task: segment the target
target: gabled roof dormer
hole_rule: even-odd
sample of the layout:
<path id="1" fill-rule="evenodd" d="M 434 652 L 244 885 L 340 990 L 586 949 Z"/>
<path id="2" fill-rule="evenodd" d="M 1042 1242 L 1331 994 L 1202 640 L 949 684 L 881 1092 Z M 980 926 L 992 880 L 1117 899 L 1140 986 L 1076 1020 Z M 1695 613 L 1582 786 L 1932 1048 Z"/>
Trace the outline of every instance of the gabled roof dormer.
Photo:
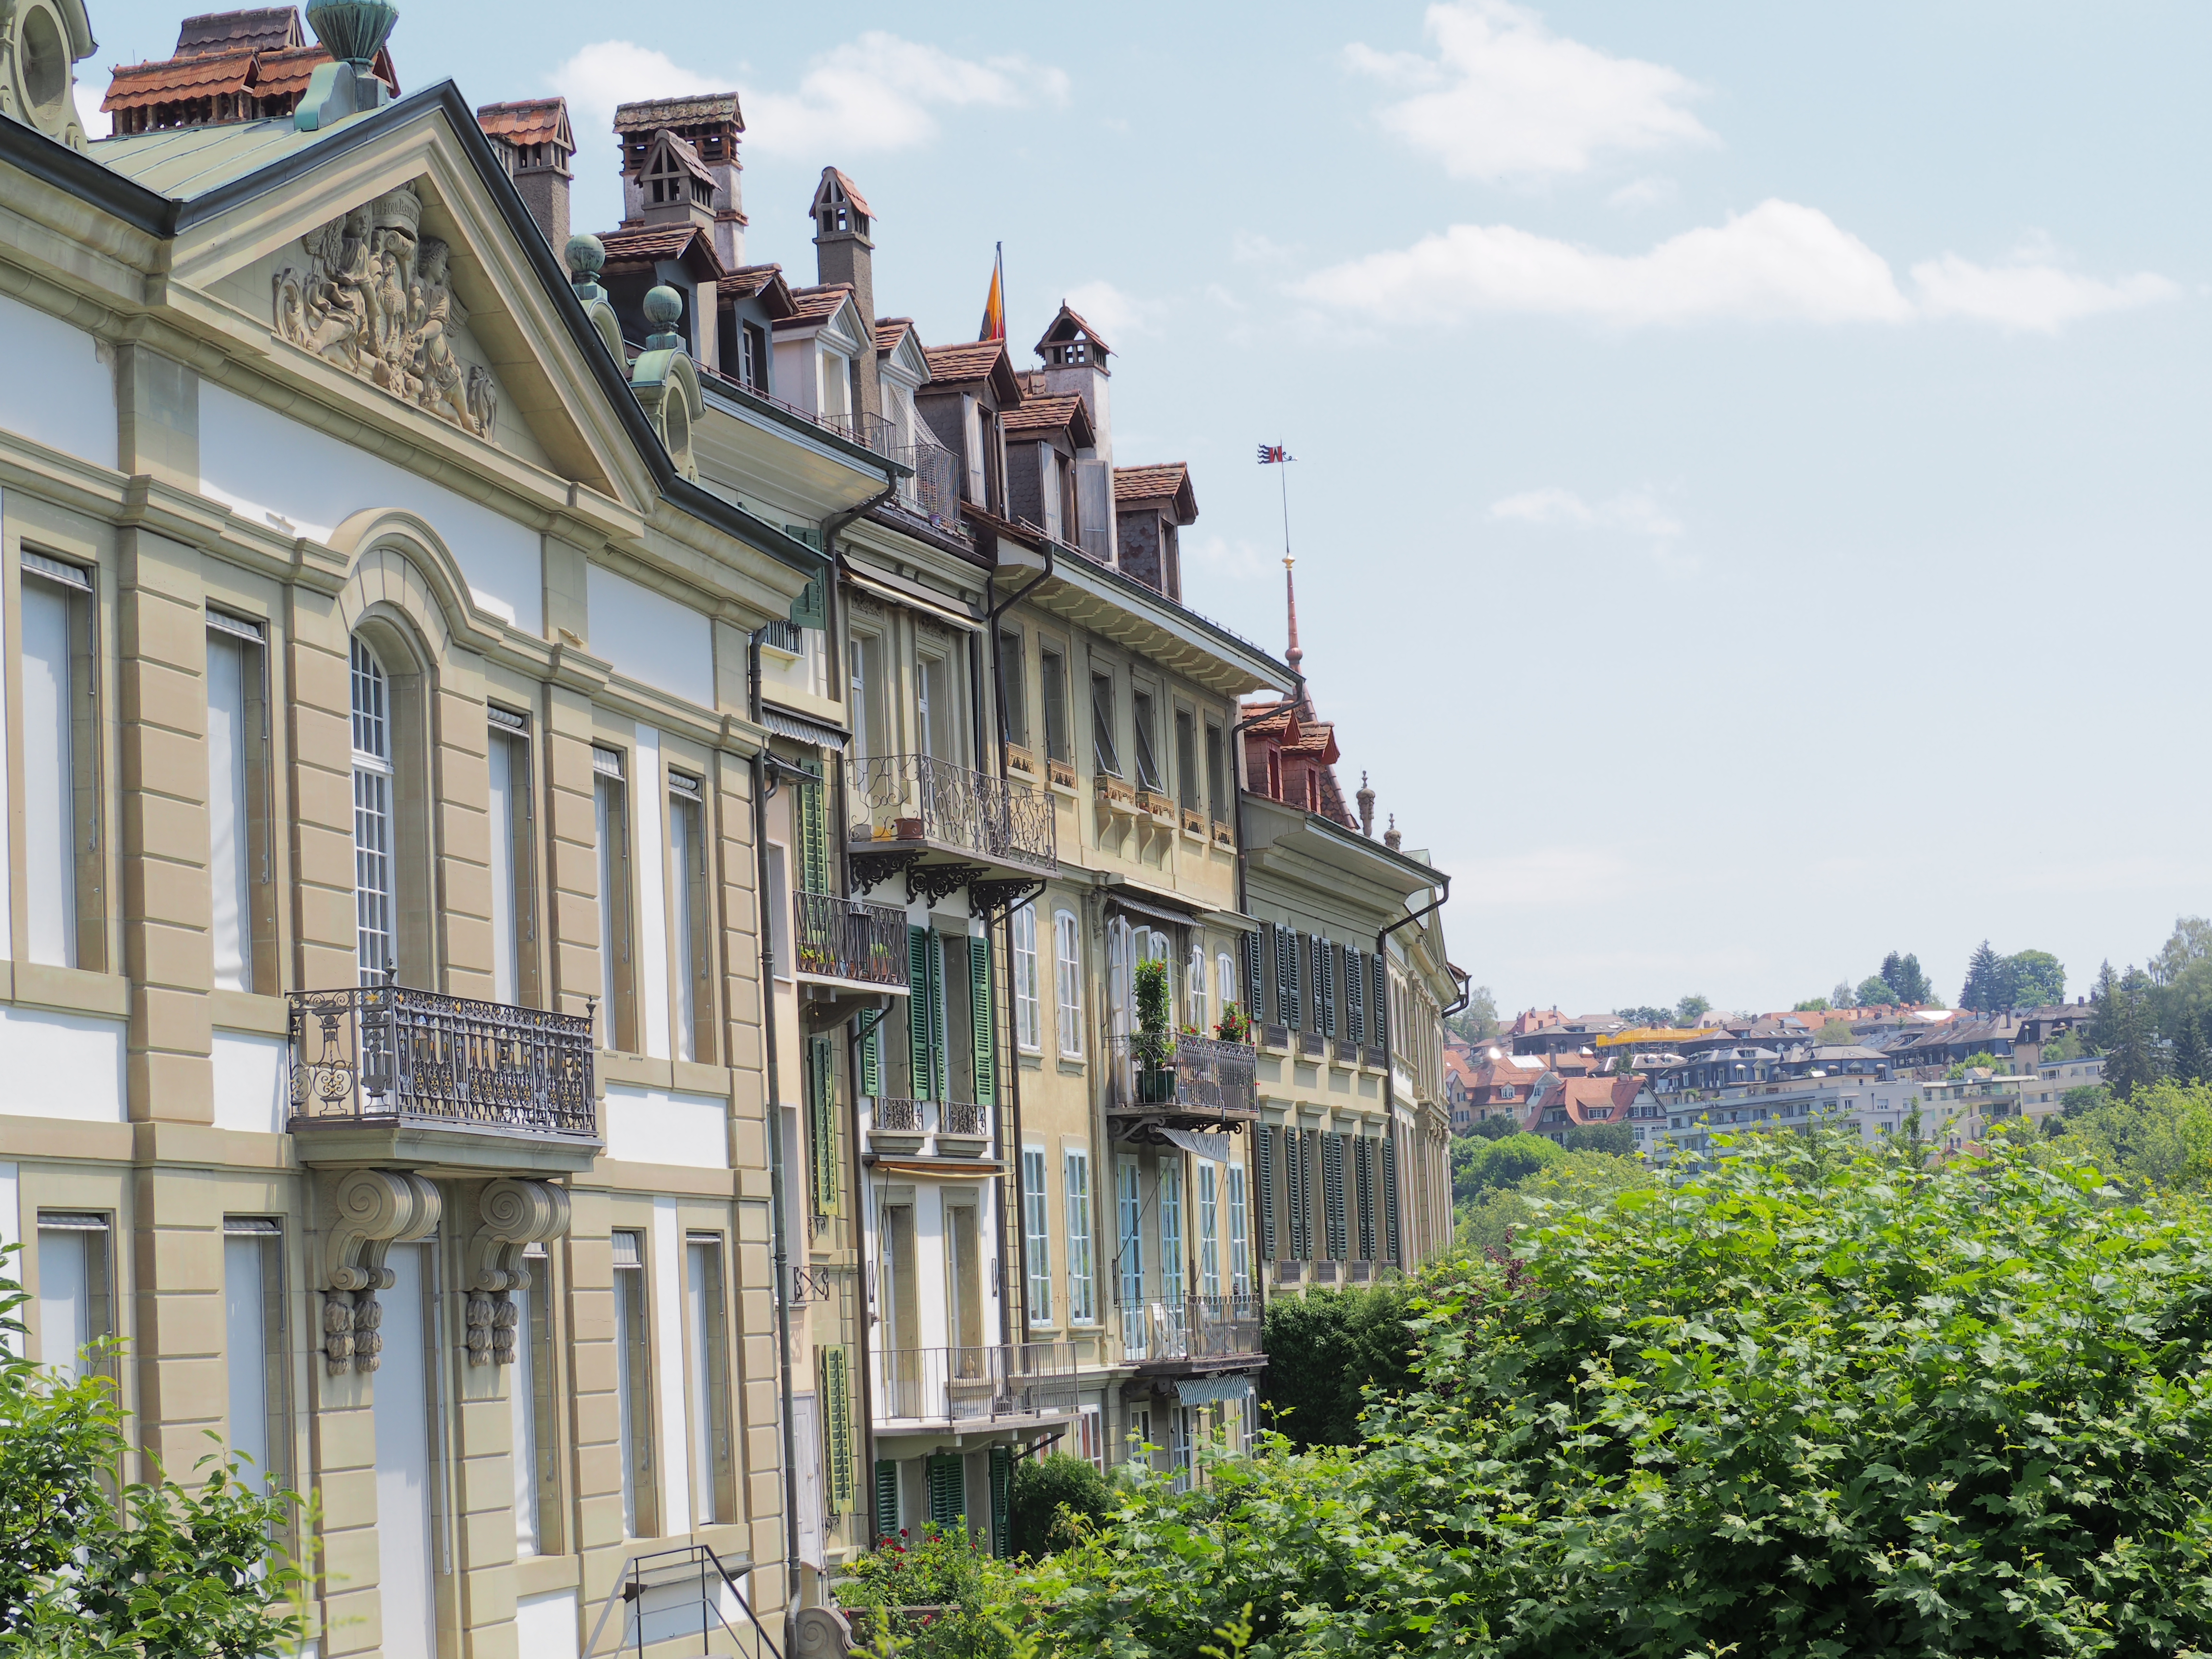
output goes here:
<path id="1" fill-rule="evenodd" d="M 641 218 L 647 224 L 690 223 L 711 233 L 714 220 L 715 179 L 690 143 L 664 128 L 653 134 L 639 177 Z"/>

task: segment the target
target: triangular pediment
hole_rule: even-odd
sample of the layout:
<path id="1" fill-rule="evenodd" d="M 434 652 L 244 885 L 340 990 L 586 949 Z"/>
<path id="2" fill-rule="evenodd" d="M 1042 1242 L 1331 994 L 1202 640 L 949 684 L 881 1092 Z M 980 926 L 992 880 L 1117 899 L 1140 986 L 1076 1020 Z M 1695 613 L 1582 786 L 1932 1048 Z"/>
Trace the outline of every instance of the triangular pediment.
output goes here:
<path id="1" fill-rule="evenodd" d="M 285 173 L 282 190 L 218 191 L 200 214 L 188 204 L 171 271 L 171 302 L 234 334 L 251 333 L 270 373 L 358 399 L 422 441 L 481 439 L 513 459 L 643 510 L 655 495 L 649 466 L 613 403 L 596 333 L 578 337 L 547 279 L 535 226 L 516 223 L 504 178 L 489 177 L 434 102 L 403 122 L 384 111 L 337 126 L 325 142 L 295 149 L 266 171 Z M 385 122 L 386 131 L 349 133 L 357 123 Z"/>

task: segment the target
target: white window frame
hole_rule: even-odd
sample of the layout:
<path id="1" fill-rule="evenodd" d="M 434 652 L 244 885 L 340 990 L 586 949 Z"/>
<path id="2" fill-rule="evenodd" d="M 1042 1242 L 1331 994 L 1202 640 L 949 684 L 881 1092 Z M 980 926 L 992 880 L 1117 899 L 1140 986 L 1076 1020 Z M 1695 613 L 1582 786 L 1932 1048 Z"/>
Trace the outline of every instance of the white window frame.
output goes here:
<path id="1" fill-rule="evenodd" d="M 1202 941 L 1194 940 L 1189 949 L 1186 974 L 1185 998 L 1187 1023 L 1203 1033 L 1207 1023 L 1207 981 L 1206 953 Z"/>
<path id="2" fill-rule="evenodd" d="M 1115 1161 L 1115 1177 L 1119 1265 L 1118 1285 L 1123 1309 L 1140 1308 L 1145 1301 L 1145 1281 L 1142 1218 L 1141 1171 L 1134 1158 L 1120 1158 Z"/>
<path id="3" fill-rule="evenodd" d="M 392 738 L 392 702 L 390 671 L 368 641 L 355 635 L 350 641 L 350 704 L 354 796 L 357 973 L 362 985 L 383 983 L 386 969 L 398 967 L 398 866 L 396 798 Z M 373 844 L 380 828 L 382 847 Z"/>
<path id="4" fill-rule="evenodd" d="M 1085 1054 L 1080 924 L 1074 912 L 1062 908 L 1054 913 L 1057 1049 L 1062 1058 L 1080 1060 Z"/>
<path id="5" fill-rule="evenodd" d="M 1063 1152 L 1064 1199 L 1068 1244 L 1069 1324 L 1095 1326 L 1097 1317 L 1095 1279 L 1095 1255 L 1091 1223 L 1091 1158 L 1087 1148 L 1066 1148 Z"/>
<path id="6" fill-rule="evenodd" d="M 1217 1003 L 1224 1018 L 1229 1006 L 1238 1005 L 1239 989 L 1237 978 L 1236 959 L 1233 952 L 1225 951 L 1216 953 L 1216 976 L 1214 990 Z"/>
<path id="7" fill-rule="evenodd" d="M 1211 1159 L 1196 1160 L 1199 1237 L 1198 1293 L 1201 1297 L 1214 1298 L 1220 1295 L 1219 1248 L 1219 1181 L 1217 1164 Z"/>
<path id="8" fill-rule="evenodd" d="M 1041 1051 L 1042 1029 L 1036 909 L 1033 902 L 1025 902 L 1013 912 L 1011 926 L 1012 945 L 1017 1042 L 1020 1051 L 1033 1054 Z"/>
<path id="9" fill-rule="evenodd" d="M 246 624 L 216 625 L 212 612 L 207 637 L 209 703 L 208 737 L 211 904 L 210 933 L 215 988 L 251 993 L 254 988 L 252 922 L 252 746 L 258 737 L 251 719 L 260 666 L 259 638 L 246 638 Z M 236 684 L 230 684 L 229 664 L 236 665 Z"/>
<path id="10" fill-rule="evenodd" d="M 1230 1282 L 1231 1294 L 1241 1297 L 1250 1294 L 1249 1206 L 1245 1168 L 1240 1164 L 1231 1162 L 1225 1166 L 1229 1218 Z"/>
<path id="11" fill-rule="evenodd" d="M 1182 1304 L 1188 1294 L 1183 1252 L 1184 1249 L 1182 1161 L 1170 1158 L 1161 1163 L 1158 1174 L 1157 1208 L 1161 1262 L 1159 1279 L 1161 1301 L 1171 1304 Z"/>
<path id="12" fill-rule="evenodd" d="M 1046 1178 L 1048 1152 L 1042 1145 L 1025 1145 L 1022 1150 L 1022 1196 L 1027 1259 L 1026 1267 L 1030 1322 L 1035 1326 L 1054 1324 L 1048 1222 L 1049 1207 Z"/>

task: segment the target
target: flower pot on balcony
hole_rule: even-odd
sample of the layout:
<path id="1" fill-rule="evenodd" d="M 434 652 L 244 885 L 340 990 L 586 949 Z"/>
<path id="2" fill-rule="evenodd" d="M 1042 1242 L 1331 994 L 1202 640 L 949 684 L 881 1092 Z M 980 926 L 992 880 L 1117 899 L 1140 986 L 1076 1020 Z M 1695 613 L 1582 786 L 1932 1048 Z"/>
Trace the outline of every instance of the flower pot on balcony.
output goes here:
<path id="1" fill-rule="evenodd" d="M 894 839 L 902 841 L 921 840 L 924 835 L 923 820 L 919 817 L 900 817 L 894 821 Z"/>
<path id="2" fill-rule="evenodd" d="M 1139 1066 L 1135 1072 L 1135 1084 L 1138 1103 L 1141 1105 L 1164 1105 L 1176 1103 L 1177 1072 L 1171 1065 L 1155 1067 Z"/>

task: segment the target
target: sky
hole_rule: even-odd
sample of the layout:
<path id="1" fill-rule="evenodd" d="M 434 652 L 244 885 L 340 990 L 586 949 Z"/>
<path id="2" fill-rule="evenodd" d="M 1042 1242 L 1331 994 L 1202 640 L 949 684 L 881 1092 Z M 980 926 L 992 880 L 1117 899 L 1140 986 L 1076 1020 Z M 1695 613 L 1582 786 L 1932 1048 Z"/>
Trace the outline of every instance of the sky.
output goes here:
<path id="1" fill-rule="evenodd" d="M 621 99 L 735 88 L 743 94 L 748 255 L 812 280 L 806 205 L 823 164 L 852 173 L 876 210 L 878 308 L 915 317 L 931 343 L 974 337 L 995 243 L 1003 242 L 1017 365 L 1065 297 L 1112 347 L 1115 460 L 1190 462 L 1201 516 L 1186 538 L 1186 601 L 1278 653 L 1284 646 L 1281 482 L 1254 450 L 1284 443 L 1304 662 L 1322 716 L 1336 721 L 1346 793 L 1366 775 L 1407 839 L 1452 875 L 1449 952 L 1500 1005 L 1587 1011 L 1703 994 L 1721 1008 L 1784 1007 L 1910 950 L 1951 997 L 1976 944 L 2053 951 L 2081 993 L 2102 960 L 2142 960 L 2184 914 L 2212 914 L 2212 781 L 2189 734 L 2206 715 L 2208 335 L 2212 333 L 2211 105 L 2201 96 L 2212 8 L 2020 0 L 1383 4 L 734 7 L 407 0 L 391 48 L 406 89 L 453 76 L 472 102 L 564 93 L 579 134 L 576 227 L 611 227 L 619 209 L 611 109 Z M 89 0 L 101 67 L 169 53 L 179 0 Z"/>

